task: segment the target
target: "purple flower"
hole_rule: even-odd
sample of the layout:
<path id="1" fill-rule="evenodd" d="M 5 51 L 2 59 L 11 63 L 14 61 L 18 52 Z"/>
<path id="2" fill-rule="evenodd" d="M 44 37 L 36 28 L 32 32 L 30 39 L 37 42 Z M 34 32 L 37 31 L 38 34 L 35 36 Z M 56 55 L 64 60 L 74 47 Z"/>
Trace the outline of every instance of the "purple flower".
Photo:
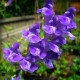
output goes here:
<path id="1" fill-rule="evenodd" d="M 22 37 L 29 41 L 29 42 L 34 43 L 39 43 L 37 42 L 41 41 L 40 37 L 36 35 L 31 32 L 24 30 L 22 32 Z"/>
<path id="2" fill-rule="evenodd" d="M 3 49 L 4 57 L 6 60 L 7 60 L 11 53 L 12 53 L 10 49 L 6 48 Z"/>
<path id="3" fill-rule="evenodd" d="M 35 56 L 39 56 L 40 54 L 40 49 L 36 47 L 31 47 L 33 46 L 29 47 L 29 50 L 31 54 Z"/>
<path id="4" fill-rule="evenodd" d="M 75 11 L 77 10 L 73 7 L 71 7 L 67 10 L 71 13 L 77 12 Z"/>
<path id="5" fill-rule="evenodd" d="M 50 42 L 49 42 L 49 46 L 52 51 L 56 53 L 60 53 L 59 47 L 55 44 Z"/>
<path id="6" fill-rule="evenodd" d="M 25 71 L 30 70 L 31 63 L 28 61 L 24 59 L 23 59 L 18 63 L 20 63 L 20 67 Z"/>
<path id="7" fill-rule="evenodd" d="M 48 34 L 52 34 L 55 33 L 56 29 L 57 28 L 49 25 L 44 25 L 43 28 L 44 32 Z"/>
<path id="8" fill-rule="evenodd" d="M 19 62 L 22 58 L 22 56 L 18 54 L 14 53 L 10 55 L 9 54 L 8 60 L 11 62 Z"/>
<path id="9" fill-rule="evenodd" d="M 8 0 L 7 4 L 6 2 L 5 5 L 5 6 L 9 6 L 12 2 L 14 0 Z"/>
<path id="10" fill-rule="evenodd" d="M 40 23 L 36 22 L 36 23 L 32 25 L 29 29 L 29 31 L 33 33 L 34 34 L 38 35 L 40 32 Z"/>
<path id="11" fill-rule="evenodd" d="M 16 42 L 10 47 L 10 51 L 11 50 L 14 52 L 19 52 L 19 48 L 20 44 L 17 42 Z"/>
<path id="12" fill-rule="evenodd" d="M 54 68 L 53 63 L 54 60 L 58 60 L 59 59 L 62 52 L 60 49 L 60 47 L 64 44 L 66 44 L 66 38 L 64 37 L 68 36 L 72 41 L 73 39 L 74 41 L 75 37 L 70 31 L 73 29 L 76 29 L 76 25 L 74 21 L 73 23 L 74 13 L 76 10 L 76 9 L 72 7 L 67 10 L 63 15 L 56 15 L 54 11 L 53 10 L 53 0 L 45 0 L 45 3 L 43 8 L 37 10 L 37 13 L 41 13 L 43 15 L 44 19 L 44 23 L 42 27 L 40 27 L 40 23 L 37 22 L 30 26 L 31 27 L 27 30 L 23 30 L 22 33 L 22 37 L 29 42 L 28 45 L 27 51 L 27 55 L 24 57 L 19 53 L 21 53 L 19 49 L 20 44 L 17 42 L 14 43 L 10 48 L 6 48 L 3 50 L 4 56 L 4 58 L 10 62 L 14 62 L 14 63 L 18 62 L 19 63 L 22 70 L 26 71 L 33 72 L 38 69 L 38 65 L 37 62 L 41 61 L 45 63 L 45 65 L 49 68 Z M 42 31 L 43 31 L 43 33 L 44 37 L 42 38 L 39 36 Z M 11 2 L 7 3 L 10 4 L 10 3 Z M 11 1 L 13 0 L 9 0 Z"/>
<path id="13" fill-rule="evenodd" d="M 60 16 L 59 19 L 61 24 L 66 25 L 70 24 L 70 18 L 65 16 Z"/>

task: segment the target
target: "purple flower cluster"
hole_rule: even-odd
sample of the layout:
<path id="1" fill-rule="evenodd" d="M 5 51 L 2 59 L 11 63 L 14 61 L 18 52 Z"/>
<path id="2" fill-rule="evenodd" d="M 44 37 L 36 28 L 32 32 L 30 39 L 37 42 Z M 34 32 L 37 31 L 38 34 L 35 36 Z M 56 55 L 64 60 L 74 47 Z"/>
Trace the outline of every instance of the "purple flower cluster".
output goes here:
<path id="1" fill-rule="evenodd" d="M 37 62 L 41 61 L 49 68 L 53 68 L 53 60 L 55 59 L 59 59 L 61 53 L 60 46 L 64 44 L 66 44 L 66 38 L 64 37 L 68 36 L 71 40 L 74 40 L 75 38 L 75 36 L 70 32 L 71 30 L 76 28 L 76 25 L 74 21 L 73 23 L 74 13 L 76 11 L 75 8 L 72 7 L 67 10 L 64 14 L 60 15 L 55 15 L 55 12 L 53 10 L 53 0 L 45 0 L 45 3 L 43 8 L 37 10 L 37 13 L 41 13 L 44 17 L 44 24 L 41 28 L 40 25 L 41 24 L 37 22 L 32 25 L 29 29 L 30 30 L 23 30 L 22 33 L 22 37 L 29 42 L 28 46 L 28 50 L 27 51 L 28 55 L 24 57 L 20 54 L 20 52 L 19 48 L 20 44 L 17 42 L 14 43 L 10 48 L 6 48 L 3 50 L 4 56 L 5 59 L 9 61 L 14 63 L 17 62 L 19 63 L 21 68 L 25 71 L 28 71 L 33 72 L 38 69 L 38 65 Z M 43 29 L 44 33 L 44 38 L 42 38 L 40 37 L 40 33 Z"/>

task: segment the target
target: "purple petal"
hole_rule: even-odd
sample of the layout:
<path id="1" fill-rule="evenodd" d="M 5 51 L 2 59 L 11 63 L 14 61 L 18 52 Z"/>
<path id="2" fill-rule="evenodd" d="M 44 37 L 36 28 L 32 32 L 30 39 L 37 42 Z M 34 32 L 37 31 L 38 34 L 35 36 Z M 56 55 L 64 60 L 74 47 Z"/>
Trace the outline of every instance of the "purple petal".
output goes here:
<path id="1" fill-rule="evenodd" d="M 29 29 L 29 31 L 35 34 L 39 34 L 40 32 L 40 23 L 36 22 L 36 23 L 32 25 Z"/>
<path id="2" fill-rule="evenodd" d="M 61 24 L 66 25 L 70 24 L 70 18 L 64 16 L 60 16 L 59 19 Z"/>
<path id="3" fill-rule="evenodd" d="M 60 45 L 65 44 L 66 44 L 66 39 L 64 37 L 60 36 L 59 36 L 55 38 L 54 37 L 53 43 L 54 43 L 60 46 Z"/>
<path id="4" fill-rule="evenodd" d="M 22 33 L 22 37 L 27 39 L 29 34 L 29 31 L 23 30 Z"/>
<path id="5" fill-rule="evenodd" d="M 75 11 L 77 10 L 73 7 L 71 7 L 67 10 L 71 13 L 77 12 Z"/>
<path id="6" fill-rule="evenodd" d="M 16 50 L 19 49 L 20 44 L 17 42 L 15 42 L 11 47 L 12 50 Z"/>
<path id="7" fill-rule="evenodd" d="M 20 67 L 25 71 L 30 69 L 31 63 L 28 61 L 24 59 L 20 61 Z"/>
<path id="8" fill-rule="evenodd" d="M 72 20 L 74 18 L 74 14 L 73 14 L 68 11 L 67 10 L 64 14 L 65 16 L 70 18 Z"/>
<path id="9" fill-rule="evenodd" d="M 48 55 L 44 52 L 42 52 L 39 56 L 40 59 L 43 59 Z"/>
<path id="10" fill-rule="evenodd" d="M 44 4 L 44 8 L 45 7 L 49 9 L 52 9 L 53 7 L 53 5 L 51 4 L 46 4 L 48 3 Z"/>
<path id="11" fill-rule="evenodd" d="M 32 55 L 36 56 L 40 55 L 40 49 L 35 47 L 29 47 L 29 50 Z"/>
<path id="12" fill-rule="evenodd" d="M 53 61 L 49 59 L 45 59 L 45 63 L 48 68 L 53 68 Z"/>
<path id="13" fill-rule="evenodd" d="M 27 40 L 32 43 L 39 43 L 37 42 L 41 41 L 40 37 L 34 34 L 30 33 L 30 35 L 29 35 Z"/>
<path id="14" fill-rule="evenodd" d="M 57 28 L 52 26 L 46 25 L 42 27 L 44 28 L 43 29 L 46 33 L 51 34 L 55 33 L 56 29 Z"/>
<path id="15" fill-rule="evenodd" d="M 3 49 L 4 57 L 6 59 L 10 56 L 11 52 L 10 49 L 6 48 Z"/>
<path id="16" fill-rule="evenodd" d="M 76 23 L 72 22 L 71 22 L 69 26 L 70 29 L 76 29 L 77 28 Z"/>
<path id="17" fill-rule="evenodd" d="M 59 47 L 55 44 L 50 42 L 49 45 L 50 49 L 54 52 L 56 53 L 60 53 Z"/>
<path id="18" fill-rule="evenodd" d="M 55 13 L 51 10 L 45 7 L 43 9 L 42 7 L 42 12 L 41 13 L 45 16 L 50 16 L 54 14 Z"/>
<path id="19" fill-rule="evenodd" d="M 32 64 L 29 71 L 32 72 L 33 72 L 38 69 L 38 65 L 34 64 Z"/>
<path id="20" fill-rule="evenodd" d="M 14 53 L 12 54 L 8 57 L 8 60 L 11 62 L 19 62 L 22 58 L 22 56 L 18 54 Z"/>
<path id="21" fill-rule="evenodd" d="M 16 80 L 21 80 L 21 79 L 20 75 L 16 77 Z"/>
<path id="22" fill-rule="evenodd" d="M 38 9 L 37 12 L 37 13 L 41 13 L 42 11 L 42 9 Z"/>
<path id="23" fill-rule="evenodd" d="M 69 32 L 68 31 L 68 35 L 71 40 L 74 40 L 75 38 L 75 36 Z"/>
<path id="24" fill-rule="evenodd" d="M 5 6 L 9 6 L 12 2 L 14 0 L 8 0 L 7 4 L 6 2 L 5 5 Z"/>

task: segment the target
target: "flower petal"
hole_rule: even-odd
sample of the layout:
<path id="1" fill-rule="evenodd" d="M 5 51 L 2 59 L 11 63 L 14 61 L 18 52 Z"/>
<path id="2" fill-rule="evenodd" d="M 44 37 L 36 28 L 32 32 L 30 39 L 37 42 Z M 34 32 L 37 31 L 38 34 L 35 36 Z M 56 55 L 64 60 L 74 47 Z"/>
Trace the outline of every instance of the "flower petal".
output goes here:
<path id="1" fill-rule="evenodd" d="M 6 59 L 10 56 L 11 52 L 10 49 L 6 48 L 3 49 L 4 57 Z"/>
<path id="2" fill-rule="evenodd" d="M 74 40 L 75 38 L 75 36 L 69 32 L 68 31 L 68 35 L 71 40 Z"/>
<path id="3" fill-rule="evenodd" d="M 60 53 L 59 47 L 55 44 L 50 42 L 49 45 L 50 49 L 54 52 L 56 53 Z"/>
<path id="4" fill-rule="evenodd" d="M 45 7 L 43 8 L 42 9 L 42 14 L 46 16 L 50 16 L 54 14 L 54 12 L 52 10 Z"/>
<path id="5" fill-rule="evenodd" d="M 38 65 L 34 64 L 32 64 L 29 71 L 32 72 L 33 72 L 38 69 Z"/>
<path id="6" fill-rule="evenodd" d="M 27 40 L 32 43 L 39 43 L 37 42 L 41 41 L 40 37 L 34 34 L 30 33 L 30 35 L 29 35 Z"/>
<path id="7" fill-rule="evenodd" d="M 45 59 L 45 63 L 48 68 L 53 68 L 53 61 L 49 59 Z"/>
<path id="8" fill-rule="evenodd" d="M 52 26 L 46 25 L 42 27 L 44 28 L 43 29 L 46 33 L 51 34 L 55 33 L 56 29 L 57 28 Z"/>
<path id="9" fill-rule="evenodd" d="M 22 58 L 22 56 L 18 54 L 14 53 L 12 54 L 8 57 L 8 60 L 11 62 L 19 62 Z"/>
<path id="10" fill-rule="evenodd" d="M 25 71 L 30 69 L 31 63 L 28 61 L 24 59 L 20 61 L 20 67 Z"/>
<path id="11" fill-rule="evenodd" d="M 6 2 L 5 5 L 5 6 L 9 6 L 12 2 L 14 0 L 8 0 L 7 4 Z"/>
<path id="12" fill-rule="evenodd" d="M 29 47 L 29 50 L 32 55 L 36 56 L 40 55 L 40 49 L 35 47 Z"/>

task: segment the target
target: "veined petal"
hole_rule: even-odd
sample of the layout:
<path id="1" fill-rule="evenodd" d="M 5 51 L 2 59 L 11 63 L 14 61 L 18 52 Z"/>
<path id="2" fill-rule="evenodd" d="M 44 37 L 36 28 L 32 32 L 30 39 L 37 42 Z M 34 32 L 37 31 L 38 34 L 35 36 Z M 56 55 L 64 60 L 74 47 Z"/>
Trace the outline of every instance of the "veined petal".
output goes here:
<path id="1" fill-rule="evenodd" d="M 57 28 L 52 26 L 46 25 L 42 27 L 44 28 L 43 29 L 46 33 L 51 34 L 55 33 L 56 29 Z"/>

